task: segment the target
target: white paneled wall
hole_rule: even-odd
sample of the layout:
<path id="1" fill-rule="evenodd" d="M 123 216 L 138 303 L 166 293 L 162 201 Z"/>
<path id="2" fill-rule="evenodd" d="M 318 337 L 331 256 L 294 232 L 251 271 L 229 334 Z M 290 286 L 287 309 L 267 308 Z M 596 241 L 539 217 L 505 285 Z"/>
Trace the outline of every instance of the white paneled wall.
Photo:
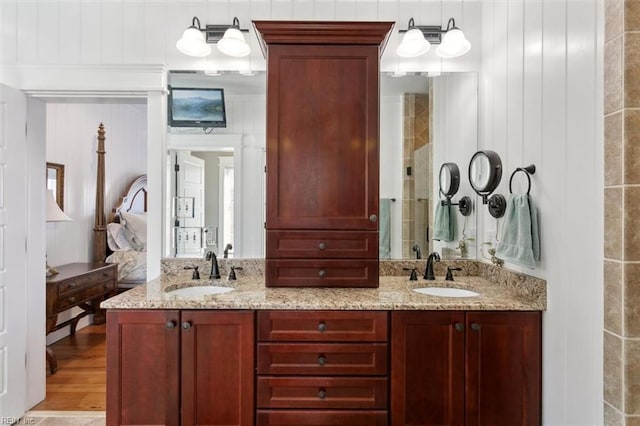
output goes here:
<path id="1" fill-rule="evenodd" d="M 480 148 L 494 150 L 502 157 L 504 169 L 503 180 L 497 192 L 507 194 L 510 174 L 515 168 L 533 163 L 538 167 L 532 179 L 531 195 L 539 206 L 542 249 L 542 260 L 535 270 L 506 265 L 547 280 L 548 308 L 544 315 L 543 369 L 543 416 L 545 425 L 602 425 L 602 334 L 603 312 L 602 293 L 603 201 L 602 66 L 603 8 L 601 0 L 512 0 L 484 2 L 483 7 L 483 40 L 480 97 Z M 480 211 L 479 236 L 486 241 L 501 226 L 484 209 Z M 514 180 L 514 188 L 521 192 L 524 188 Z"/>
<path id="2" fill-rule="evenodd" d="M 457 206 L 452 206 L 451 211 L 457 221 L 456 236 L 452 242 L 434 241 L 433 246 L 436 251 L 443 254 L 443 248 L 456 249 L 460 240 L 466 237 L 476 238 L 477 212 L 483 208 L 480 197 L 477 197 L 468 180 L 468 165 L 472 155 L 477 151 L 478 135 L 478 73 L 467 73 L 452 73 L 434 78 L 432 94 L 432 106 L 431 117 L 433 145 L 433 174 L 434 178 L 431 183 L 434 196 L 432 201 L 433 207 L 431 211 L 435 212 L 436 206 L 443 197 L 438 195 L 440 187 L 439 178 L 439 171 L 443 163 L 452 162 L 458 166 L 460 174 L 460 185 L 458 193 L 452 198 L 452 203 L 458 203 L 463 196 L 471 197 L 473 206 L 472 213 L 466 217 L 462 216 Z M 477 240 L 467 241 L 468 258 L 476 258 L 477 246 Z"/>
<path id="3" fill-rule="evenodd" d="M 65 166 L 65 182 L 64 201 L 65 211 L 73 220 L 69 222 L 51 223 L 47 224 L 47 247 L 48 261 L 52 265 L 91 260 L 92 240 L 95 206 L 97 129 L 100 122 L 104 123 L 106 132 L 105 150 L 105 207 L 108 214 L 136 177 L 146 172 L 147 133 L 146 128 L 146 104 L 96 103 L 47 103 L 46 156 L 48 162 L 60 163 Z"/>
<path id="4" fill-rule="evenodd" d="M 165 64 L 171 69 L 265 69 L 265 62 L 251 23 L 252 19 L 343 20 L 382 20 L 397 21 L 382 61 L 382 70 L 426 71 L 477 70 L 480 62 L 480 49 L 474 49 L 462 58 L 441 61 L 435 54 L 435 49 L 417 59 L 398 60 L 395 50 L 401 38 L 397 30 L 406 28 L 410 18 L 414 17 L 416 25 L 447 25 L 448 18 L 453 17 L 474 46 L 480 46 L 481 28 L 481 2 L 469 0 L 462 2 L 458 0 L 387 1 L 383 0 L 244 0 L 235 1 L 210 0 L 188 1 L 146 0 L 1 0 L 0 5 L 2 38 L 0 48 L 0 63 L 6 66 L 118 64 Z M 250 57 L 237 59 L 227 57 L 214 48 L 212 54 L 206 58 L 191 58 L 177 51 L 175 43 L 192 21 L 193 16 L 198 16 L 202 24 L 231 24 L 233 17 L 238 16 L 242 28 L 250 29 L 248 37 L 252 50 Z"/>

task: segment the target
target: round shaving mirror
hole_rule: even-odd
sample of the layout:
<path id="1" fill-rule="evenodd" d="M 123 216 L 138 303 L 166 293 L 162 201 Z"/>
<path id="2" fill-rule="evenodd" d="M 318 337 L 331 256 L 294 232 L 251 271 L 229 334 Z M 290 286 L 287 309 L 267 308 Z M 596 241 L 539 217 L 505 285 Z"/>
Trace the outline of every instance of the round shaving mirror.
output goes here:
<path id="1" fill-rule="evenodd" d="M 471 159 L 469 166 L 469 180 L 472 187 L 483 199 L 483 203 L 487 204 L 488 197 L 497 187 L 501 181 L 502 171 L 502 166 L 500 157 L 494 151 L 488 150 L 483 150 L 475 153 Z"/>
<path id="2" fill-rule="evenodd" d="M 460 175 L 458 166 L 454 163 L 443 163 L 440 169 L 439 176 L 440 191 L 448 200 L 452 197 L 458 192 L 460 181 Z"/>

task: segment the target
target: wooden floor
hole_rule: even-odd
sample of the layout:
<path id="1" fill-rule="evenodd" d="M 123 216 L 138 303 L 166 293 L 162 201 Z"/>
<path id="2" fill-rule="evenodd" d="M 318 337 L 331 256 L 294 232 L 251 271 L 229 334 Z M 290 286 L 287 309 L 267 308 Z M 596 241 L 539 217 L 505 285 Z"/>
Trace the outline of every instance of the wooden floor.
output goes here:
<path id="1" fill-rule="evenodd" d="M 66 337 L 51 345 L 57 357 L 58 369 L 56 373 L 51 375 L 47 366 L 46 391 L 46 399 L 31 410 L 64 411 L 104 411 L 106 407 L 106 337 L 104 325 L 97 326 L 91 325 L 80 330 L 73 336 Z"/>

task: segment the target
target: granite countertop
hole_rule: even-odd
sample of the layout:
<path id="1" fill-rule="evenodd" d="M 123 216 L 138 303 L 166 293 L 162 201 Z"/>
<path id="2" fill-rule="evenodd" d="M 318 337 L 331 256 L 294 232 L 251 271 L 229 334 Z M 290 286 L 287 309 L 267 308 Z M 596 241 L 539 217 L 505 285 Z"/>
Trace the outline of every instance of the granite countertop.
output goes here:
<path id="1" fill-rule="evenodd" d="M 102 302 L 101 307 L 107 309 L 258 309 L 339 310 L 491 310 L 538 311 L 546 309 L 546 286 L 515 280 L 497 283 L 475 276 L 457 276 L 456 281 L 428 280 L 409 281 L 406 276 L 381 276 L 379 288 L 266 288 L 262 276 L 241 277 L 237 281 L 217 280 L 190 280 L 182 274 L 163 274 L 161 277 Z M 168 295 L 166 291 L 195 285 L 200 286 L 213 285 L 233 287 L 233 291 L 221 294 L 186 298 L 180 298 Z M 451 287 L 472 290 L 481 295 L 461 298 L 432 296 L 415 293 L 412 288 L 427 287 Z"/>

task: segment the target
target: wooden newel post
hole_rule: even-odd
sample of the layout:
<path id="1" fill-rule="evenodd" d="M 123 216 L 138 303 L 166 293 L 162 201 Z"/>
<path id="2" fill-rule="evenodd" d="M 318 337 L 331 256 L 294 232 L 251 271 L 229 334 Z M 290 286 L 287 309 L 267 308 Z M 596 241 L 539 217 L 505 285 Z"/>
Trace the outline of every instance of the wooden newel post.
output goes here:
<path id="1" fill-rule="evenodd" d="M 106 237 L 106 221 L 104 209 L 104 197 L 105 191 L 104 187 L 105 179 L 105 149 L 104 145 L 105 141 L 105 132 L 103 123 L 100 123 L 98 130 L 97 164 L 97 178 L 95 212 L 93 258 L 93 262 L 103 262 L 106 257 L 107 238 Z"/>

